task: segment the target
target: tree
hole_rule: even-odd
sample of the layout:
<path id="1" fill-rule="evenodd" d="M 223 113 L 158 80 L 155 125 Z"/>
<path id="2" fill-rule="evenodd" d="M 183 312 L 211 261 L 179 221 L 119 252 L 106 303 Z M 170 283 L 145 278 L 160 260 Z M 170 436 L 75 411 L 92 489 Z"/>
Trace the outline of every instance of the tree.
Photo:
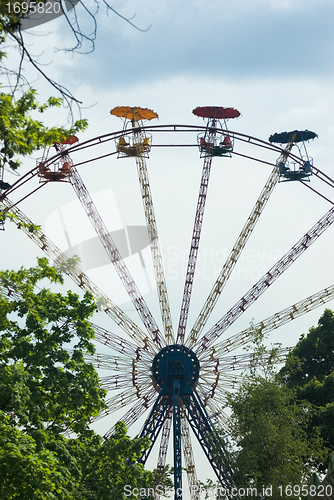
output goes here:
<path id="1" fill-rule="evenodd" d="M 334 415 L 334 315 L 333 311 L 326 309 L 318 322 L 318 326 L 310 328 L 309 333 L 301 336 L 299 341 L 288 357 L 285 365 L 280 372 L 280 377 L 289 388 L 294 389 L 298 401 L 307 400 L 312 406 L 312 415 L 308 428 L 308 434 L 310 438 L 315 432 L 319 432 L 323 441 L 323 446 L 334 450 L 334 431 L 333 427 Z M 318 466 L 322 471 L 326 469 L 328 458 L 327 456 L 324 463 L 319 462 Z"/>
<path id="2" fill-rule="evenodd" d="M 53 438 L 42 446 L 33 437 L 14 426 L 11 417 L 7 416 L 1 410 L 0 415 L 0 495 L 3 500 L 38 500 L 62 498 L 70 498 L 71 491 L 75 490 L 75 481 L 68 465 L 63 463 L 62 457 L 58 455 L 61 443 Z"/>
<path id="3" fill-rule="evenodd" d="M 39 149 L 52 145 L 56 142 L 60 142 L 62 138 L 67 137 L 85 129 L 87 126 L 87 120 L 82 120 L 76 121 L 72 127 L 67 129 L 60 127 L 47 127 L 31 116 L 35 112 L 41 114 L 49 108 L 56 107 L 60 107 L 62 102 L 61 98 L 49 98 L 47 103 L 41 105 L 37 102 L 35 90 L 29 88 L 16 102 L 12 95 L 1 93 L 0 96 L 0 169 L 8 167 L 13 170 L 17 170 L 21 163 L 19 156 L 26 156 Z"/>
<path id="4" fill-rule="evenodd" d="M 308 485 L 308 479 L 319 460 L 323 461 L 328 451 L 324 448 L 317 432 L 310 437 L 307 432 L 311 417 L 311 405 L 304 401 L 296 400 L 295 391 L 285 385 L 275 372 L 275 351 L 274 349 L 272 362 L 261 370 L 261 364 L 257 363 L 243 381 L 241 389 L 234 395 L 229 398 L 232 411 L 231 419 L 233 424 L 232 435 L 235 450 L 233 462 L 234 478 L 238 487 L 251 488 L 256 488 L 261 497 L 273 496 L 273 498 L 291 498 L 291 494 L 286 494 L 285 485 Z M 264 348 L 260 334 L 255 339 L 255 359 L 261 361 Z M 283 490 L 278 489 L 283 485 Z"/>
<path id="5" fill-rule="evenodd" d="M 0 194 L 12 186 L 4 180 L 4 174 L 5 170 L 16 171 L 22 163 L 21 158 L 29 155 L 38 150 L 59 142 L 64 138 L 84 130 L 87 126 L 87 121 L 82 119 L 74 122 L 71 127 L 47 127 L 38 119 L 40 114 L 44 113 L 47 109 L 61 106 L 63 101 L 61 98 L 50 97 L 46 103 L 42 104 L 38 103 L 36 90 L 30 88 L 23 92 L 17 100 L 15 97 L 15 87 L 11 94 L 0 92 Z M 8 214 L 0 213 L 0 228 L 3 228 L 5 219 Z M 2 25 L 0 22 L 0 44 L 4 37 L 1 38 Z M 4 52 L 0 52 L 0 62 L 5 56 Z M 5 8 L 1 3 L 0 10 Z"/>
<path id="6" fill-rule="evenodd" d="M 7 189 L 11 186 L 3 180 L 4 169 L 17 170 L 21 163 L 20 157 L 25 157 L 42 148 L 50 146 L 68 136 L 84 130 L 87 126 L 87 121 L 82 119 L 73 122 L 71 127 L 67 128 L 61 127 L 48 127 L 38 120 L 39 115 L 45 112 L 47 109 L 61 106 L 64 101 L 60 98 L 50 97 L 46 103 L 40 104 L 37 100 L 37 92 L 31 88 L 22 92 L 18 99 L 15 98 L 17 88 L 16 84 L 11 93 L 0 93 L 0 191 Z M 14 22 L 6 13 L 7 6 L 2 3 L 0 6 L 0 43 L 4 43 L 5 35 L 9 29 L 9 25 Z M 0 51 L 0 63 L 7 57 L 5 53 Z"/>
<path id="7" fill-rule="evenodd" d="M 76 500 L 83 498 L 89 500 L 111 500 L 125 498 L 132 498 L 144 497 L 148 500 L 154 500 L 155 496 L 154 492 L 159 491 L 156 482 L 159 478 L 159 490 L 165 492 L 172 488 L 173 484 L 170 478 L 170 471 L 168 470 L 162 476 L 150 471 L 145 471 L 144 466 L 136 461 L 149 444 L 148 438 L 137 438 L 131 439 L 127 436 L 125 424 L 119 421 L 116 425 L 116 432 L 102 445 L 84 451 L 84 456 L 81 460 L 82 464 L 82 477 L 79 488 L 76 494 Z"/>
<path id="8" fill-rule="evenodd" d="M 79 436 L 92 436 L 88 426 L 89 419 L 104 408 L 104 392 L 98 384 L 98 376 L 93 366 L 84 362 L 83 352 L 95 352 L 92 342 L 93 331 L 87 320 L 96 308 L 92 296 L 87 292 L 82 300 L 73 292 L 69 292 L 64 296 L 44 288 L 39 289 L 40 283 L 45 279 L 54 284 L 63 283 L 62 275 L 49 266 L 46 259 L 38 259 L 38 266 L 34 268 L 0 272 L 0 283 L 3 289 L 15 290 L 14 300 L 0 294 L 0 418 L 1 425 L 0 496 L 5 499 L 54 498 L 68 498 L 80 475 L 78 466 L 69 453 L 68 444 L 62 433 L 66 431 L 73 431 Z M 70 342 L 74 344 L 70 353 L 66 348 Z"/>
<path id="9" fill-rule="evenodd" d="M 83 130 L 87 127 L 87 121 L 81 119 L 80 106 L 81 102 L 68 90 L 61 84 L 52 80 L 35 58 L 31 55 L 24 40 L 23 33 L 21 29 L 22 24 L 31 14 L 29 4 L 24 0 L 20 0 L 13 2 L 0 2 L 0 44 L 4 44 L 7 39 L 11 40 L 19 51 L 20 57 L 18 66 L 6 67 L 5 62 L 7 54 L 4 50 L 0 50 L 0 73 L 8 82 L 9 93 L 0 93 L 0 191 L 10 188 L 10 184 L 4 180 L 4 170 L 8 168 L 14 170 L 18 168 L 21 162 L 18 156 L 26 156 L 41 148 L 45 148 L 64 138 Z M 141 31 L 145 31 L 133 24 L 132 19 L 124 17 L 104 0 L 95 0 L 95 11 L 89 8 L 80 0 L 66 0 L 65 4 L 58 0 L 59 7 L 74 37 L 74 47 L 65 50 L 78 51 L 82 49 L 83 43 L 87 42 L 89 46 L 85 52 L 93 51 L 97 28 L 96 14 L 102 4 L 107 11 L 119 16 L 135 28 Z M 50 84 L 58 93 L 60 97 L 50 97 L 45 104 L 38 104 L 36 90 L 30 87 L 29 82 L 24 78 L 22 70 L 25 61 L 32 65 Z M 66 128 L 62 127 L 47 127 L 40 122 L 37 115 L 52 107 L 58 107 L 63 104 L 68 107 L 71 119 L 71 126 Z M 90 18 L 93 24 L 93 30 L 86 33 L 81 30 L 80 22 L 75 9 L 82 6 L 82 11 Z M 73 102 L 79 106 L 80 120 L 74 120 Z M 48 0 L 41 0 L 38 5 L 46 4 Z M 2 215 L 0 225 L 3 226 Z M 44 18 L 49 18 L 47 13 Z"/>
<path id="10" fill-rule="evenodd" d="M 88 321 L 89 316 L 96 310 L 92 295 L 86 292 L 81 301 L 75 293 L 68 291 L 66 295 L 56 293 L 45 287 L 46 281 L 55 286 L 63 283 L 62 275 L 48 264 L 47 259 L 38 259 L 38 265 L 34 268 L 0 272 L 0 350 L 0 498 L 6 500 L 104 500 L 122 498 L 121 491 L 127 485 L 143 488 L 154 487 L 155 473 L 146 471 L 135 461 L 128 467 L 129 458 L 135 460 L 149 443 L 144 439 L 130 439 L 123 424 L 118 425 L 115 435 L 103 444 L 102 438 L 89 428 L 89 421 L 105 407 L 104 399 L 105 391 L 100 387 L 97 374 L 93 366 L 84 360 L 84 353 L 94 353 L 92 341 L 94 332 Z M 72 437 L 65 437 L 64 433 L 70 433 Z"/>
<path id="11" fill-rule="evenodd" d="M 25 0 L 17 0 L 14 2 L 0 2 L 0 43 L 4 42 L 8 37 L 14 43 L 20 54 L 20 62 L 18 68 L 2 68 L 2 70 L 10 80 L 15 92 L 20 85 L 27 84 L 22 72 L 24 60 L 34 67 L 43 78 L 47 80 L 52 87 L 57 91 L 70 108 L 73 103 L 81 104 L 81 102 L 67 89 L 60 83 L 56 82 L 49 76 L 38 62 L 38 60 L 32 56 L 24 39 L 22 27 L 23 20 L 27 26 L 27 20 L 31 15 L 32 5 L 30 8 Z M 63 2 L 60 0 L 54 0 L 58 5 L 63 17 L 66 21 L 68 27 L 73 36 L 73 46 L 60 49 L 69 52 L 89 53 L 94 51 L 97 32 L 97 14 L 100 8 L 103 6 L 108 17 L 110 13 L 119 17 L 136 29 L 140 31 L 147 31 L 151 28 L 141 29 L 132 21 L 135 15 L 129 18 L 124 16 L 116 10 L 105 0 L 94 0 L 93 7 L 87 5 L 86 1 L 80 0 L 67 0 Z M 43 6 L 49 0 L 40 0 L 38 3 Z M 50 14 L 44 14 L 43 19 L 50 19 Z M 0 52 L 0 58 L 5 55 L 4 52 Z M 78 7 L 81 12 L 79 16 L 77 11 Z M 36 24 L 32 22 L 32 26 Z"/>
<path id="12" fill-rule="evenodd" d="M 235 480 L 238 487 L 256 487 L 259 493 L 265 488 L 272 488 L 274 498 L 280 497 L 279 486 L 307 484 L 309 475 L 312 473 L 314 464 L 311 457 L 318 453 L 319 440 L 315 437 L 309 442 L 306 431 L 309 420 L 308 412 L 309 406 L 299 406 L 295 401 L 293 391 L 281 386 L 274 380 L 258 379 L 247 382 L 231 402 L 234 440 L 238 448 L 236 452 L 234 465 L 235 473 Z"/>
<path id="13" fill-rule="evenodd" d="M 38 267 L 26 270 L 22 268 L 18 271 L 1 271 L 0 282 L 3 287 L 10 286 L 21 295 L 20 299 L 10 300 L 1 296 L 1 363 L 0 367 L 1 383 L 0 393 L 1 399 L 1 411 L 12 415 L 17 426 L 31 434 L 38 430 L 59 433 L 69 430 L 80 433 L 87 429 L 87 422 L 92 415 L 97 415 L 103 407 L 104 391 L 98 386 L 98 377 L 92 365 L 84 363 L 83 352 L 94 352 L 94 347 L 91 342 L 94 332 L 87 320 L 96 308 L 91 294 L 87 293 L 81 301 L 76 294 L 70 291 L 64 296 L 44 288 L 37 292 L 38 283 L 46 277 L 51 283 L 62 283 L 62 276 L 53 268 L 48 266 L 47 259 L 38 259 Z M 71 342 L 75 342 L 70 353 L 65 347 Z M 14 313 L 18 317 L 12 320 Z"/>

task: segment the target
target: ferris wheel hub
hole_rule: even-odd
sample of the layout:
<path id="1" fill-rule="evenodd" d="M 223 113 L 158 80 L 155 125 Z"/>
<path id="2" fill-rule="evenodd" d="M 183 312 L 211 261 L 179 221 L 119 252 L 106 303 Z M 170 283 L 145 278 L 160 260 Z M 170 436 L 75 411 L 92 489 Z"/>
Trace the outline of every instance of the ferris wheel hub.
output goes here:
<path id="1" fill-rule="evenodd" d="M 152 364 L 152 374 L 155 386 L 160 391 L 165 395 L 173 395 L 173 383 L 174 379 L 179 379 L 180 381 L 181 394 L 191 394 L 198 381 L 199 375 L 200 365 L 196 355 L 192 350 L 185 346 L 180 344 L 175 344 L 164 347 L 154 358 Z"/>

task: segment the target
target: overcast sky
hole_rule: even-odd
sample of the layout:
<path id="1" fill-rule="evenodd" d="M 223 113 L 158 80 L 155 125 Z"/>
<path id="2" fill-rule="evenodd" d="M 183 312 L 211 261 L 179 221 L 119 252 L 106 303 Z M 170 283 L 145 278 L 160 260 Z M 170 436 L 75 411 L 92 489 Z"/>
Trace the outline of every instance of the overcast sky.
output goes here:
<path id="1" fill-rule="evenodd" d="M 197 106 L 218 105 L 237 108 L 243 116 L 229 123 L 230 129 L 266 140 L 273 133 L 288 130 L 313 130 L 319 137 L 308 144 L 308 152 L 320 169 L 333 178 L 332 144 L 334 135 L 333 116 L 334 4 L 332 0 L 237 0 L 233 2 L 222 0 L 143 0 L 113 1 L 112 6 L 124 16 L 131 17 L 137 26 L 148 31 L 138 31 L 113 14 L 101 8 L 97 16 L 98 29 L 94 53 L 80 55 L 55 51 L 54 47 L 70 47 L 73 40 L 63 18 L 25 32 L 25 38 L 42 63 L 51 63 L 43 69 L 53 78 L 65 86 L 82 102 L 82 114 L 89 119 L 89 129 L 79 137 L 83 140 L 121 129 L 121 121 L 108 113 L 116 105 L 150 107 L 159 114 L 159 124 L 204 124 L 190 112 Z M 200 254 L 199 273 L 195 283 L 189 323 L 195 320 L 201 306 L 271 171 L 270 166 L 238 159 L 216 159 L 213 163 Z M 153 150 L 148 165 L 171 299 L 172 311 L 176 329 L 182 293 L 184 275 L 198 192 L 202 163 L 195 148 L 184 150 Z M 212 317 L 210 327 L 330 208 L 330 204 L 300 184 L 292 181 L 277 186 Z M 333 278 L 332 252 L 333 232 L 331 227 L 271 288 L 232 328 L 231 334 L 247 327 L 252 317 L 256 322 L 332 284 Z M 144 219 L 134 161 L 113 159 L 82 167 L 80 172 L 89 190 L 104 199 L 100 192 L 107 189 L 110 202 L 117 212 L 117 225 L 144 225 Z M 64 205 L 76 199 L 69 185 L 49 185 L 20 206 L 37 223 L 41 223 L 56 240 L 60 236 L 50 223 Z M 2 246 L 2 267 L 33 265 L 38 250 L 8 223 L 5 233 L 0 235 L 6 246 Z M 273 335 L 273 340 L 291 346 L 320 316 L 324 306 L 282 328 Z M 96 273 L 100 286 L 107 289 L 113 300 L 117 301 L 117 287 L 107 278 L 104 268 Z M 157 316 L 158 311 L 150 281 L 143 280 L 145 298 Z M 84 31 L 88 34 L 94 27 L 80 5 L 76 11 Z M 34 84 L 44 98 L 54 93 L 39 77 Z M 64 110 L 45 118 L 60 125 L 67 114 Z M 327 187 L 312 177 L 311 185 L 328 196 L 332 196 Z M 116 331 L 109 321 L 99 316 L 101 324 Z M 130 258 L 134 271 L 139 262 L 138 255 Z M 263 155 L 250 146 L 248 155 Z M 27 78 L 35 79 L 33 72 L 26 66 Z M 88 227 L 81 221 L 82 235 L 83 240 Z M 135 319 L 130 303 L 123 305 Z M 36 156 L 23 167 L 32 168 Z M 116 229 L 115 222 L 106 221 L 111 229 Z"/>

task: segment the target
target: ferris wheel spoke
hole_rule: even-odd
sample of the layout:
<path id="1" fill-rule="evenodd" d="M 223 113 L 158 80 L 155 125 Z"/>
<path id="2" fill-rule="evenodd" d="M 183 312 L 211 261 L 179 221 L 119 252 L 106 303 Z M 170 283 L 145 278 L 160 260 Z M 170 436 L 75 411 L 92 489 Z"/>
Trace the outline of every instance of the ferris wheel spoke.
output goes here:
<path id="1" fill-rule="evenodd" d="M 84 353 L 83 356 L 84 362 L 92 364 L 96 368 L 100 368 L 108 370 L 117 371 L 126 371 L 131 372 L 134 363 L 139 366 L 140 366 L 142 370 L 146 370 L 149 365 L 148 363 L 139 362 L 128 358 L 123 358 L 118 356 L 106 354 L 94 353 L 95 354 Z M 67 349 L 67 352 L 72 353 L 75 351 L 71 349 Z"/>
<path id="2" fill-rule="evenodd" d="M 183 453 L 187 475 L 189 491 L 191 500 L 199 500 L 200 496 L 200 492 L 198 487 L 198 483 L 195 465 L 195 461 L 193 451 L 190 434 L 189 425 L 187 420 L 185 408 L 183 407 L 181 411 L 181 425 L 182 445 Z"/>
<path id="3" fill-rule="evenodd" d="M 197 341 L 211 313 L 214 308 L 221 293 L 232 272 L 232 271 L 238 260 L 240 255 L 246 244 L 272 192 L 278 181 L 279 176 L 277 166 L 275 166 L 270 175 L 261 193 L 241 232 L 214 285 L 193 327 L 185 344 L 191 348 Z"/>
<path id="4" fill-rule="evenodd" d="M 205 156 L 200 187 L 192 236 L 185 281 L 183 296 L 180 315 L 177 337 L 176 343 L 183 343 L 184 341 L 190 303 L 195 271 L 196 264 L 200 240 L 203 218 L 210 174 L 212 161 L 212 156 Z M 213 134 L 211 133 L 208 141 L 209 143 L 213 142 L 211 137 Z"/>
<path id="5" fill-rule="evenodd" d="M 151 362 L 153 354 L 148 353 L 147 351 L 141 348 L 119 336 L 93 323 L 90 323 L 95 332 L 94 339 L 100 343 L 109 347 L 121 354 L 127 355 L 131 359 L 139 360 L 147 363 Z"/>
<path id="6" fill-rule="evenodd" d="M 232 389 L 238 388 L 240 386 L 242 379 L 240 375 L 236 374 L 232 375 L 233 374 L 228 374 L 218 373 L 212 376 L 204 373 L 200 377 L 201 382 L 206 384 L 210 389 L 211 398 L 215 395 L 215 391 L 219 384 L 224 384 L 224 387 Z"/>
<path id="7" fill-rule="evenodd" d="M 255 366 L 260 363 L 269 363 L 267 364 L 284 362 L 291 349 L 290 347 L 274 347 L 260 354 L 250 352 L 233 356 L 225 356 L 207 361 L 203 360 L 201 365 L 204 372 L 212 373 L 236 371 L 248 369 Z"/>
<path id="8" fill-rule="evenodd" d="M 115 375 L 100 377 L 99 381 L 102 388 L 106 390 L 116 390 L 122 388 L 127 388 L 136 387 L 148 381 L 148 376 L 139 374 L 133 369 L 132 373 L 128 373 L 119 375 Z"/>
<path id="9" fill-rule="evenodd" d="M 157 227 L 154 210 L 146 162 L 142 155 L 136 156 L 136 161 L 142 197 L 145 213 L 147 227 L 149 232 L 149 238 L 152 257 L 158 294 L 159 301 L 165 336 L 167 344 L 172 344 L 175 342 L 174 337 L 171 315 L 166 282 L 163 266 L 163 262 L 159 243 Z"/>
<path id="10" fill-rule="evenodd" d="M 230 389 L 223 387 L 217 387 L 215 393 L 214 399 L 211 398 L 209 401 L 214 401 L 217 407 L 222 409 L 228 407 L 230 403 L 229 402 L 229 396 L 235 394 L 235 390 L 240 390 L 244 385 L 244 378 L 240 377 L 238 387 L 237 385 L 234 389 Z M 228 419 L 228 423 L 230 427 L 233 425 L 231 419 Z"/>
<path id="11" fill-rule="evenodd" d="M 113 302 L 95 284 L 76 264 L 71 263 L 66 255 L 41 231 L 40 226 L 35 225 L 17 206 L 13 207 L 13 205 L 8 198 L 4 198 L 0 203 L 0 209 L 9 209 L 16 217 L 12 220 L 17 226 L 20 229 L 45 252 L 50 259 L 59 266 L 60 265 L 63 271 L 81 288 L 92 293 L 96 300 L 98 307 L 109 315 L 117 325 L 121 327 L 138 345 L 152 353 L 156 353 L 158 349 L 148 336 Z"/>
<path id="12" fill-rule="evenodd" d="M 71 172 L 71 183 L 74 189 L 104 248 L 120 278 L 133 304 L 142 320 L 154 343 L 161 348 L 166 344 L 153 317 L 146 304 L 140 292 L 124 262 L 118 249 L 104 223 L 94 203 L 76 168 L 72 165 Z"/>
<path id="13" fill-rule="evenodd" d="M 232 351 L 237 348 L 248 343 L 256 331 L 264 335 L 305 314 L 328 302 L 334 298 L 334 284 L 285 309 L 250 327 L 227 339 L 226 340 L 216 344 L 203 354 L 199 359 L 204 362 L 203 367 L 206 365 L 205 361 L 216 359 L 225 354 Z"/>
<path id="14" fill-rule="evenodd" d="M 223 430 L 226 435 L 230 435 L 232 427 L 232 422 L 230 418 L 222 408 L 223 405 L 219 405 L 215 400 L 209 398 L 207 405 L 209 415 L 211 420 L 215 425 L 217 427 Z"/>
<path id="15" fill-rule="evenodd" d="M 200 153 L 200 156 L 204 158 L 201 181 L 194 223 L 185 281 L 183 296 L 181 307 L 177 338 L 177 343 L 184 343 L 186 327 L 188 316 L 196 265 L 207 194 L 212 161 L 212 156 L 226 156 L 231 157 L 231 151 L 233 151 L 233 145 L 227 129 L 226 120 L 240 116 L 240 112 L 233 108 L 225 108 L 224 107 L 198 107 L 193 110 L 194 115 L 207 119 L 207 127 L 204 135 L 198 136 Z M 218 133 L 217 124 L 220 124 L 220 120 L 224 120 L 225 128 L 223 135 Z"/>
<path id="16" fill-rule="evenodd" d="M 211 396 L 212 392 L 208 386 L 209 385 L 200 384 L 198 388 L 198 392 L 202 394 L 202 401 L 209 415 L 212 422 L 220 422 L 220 428 L 221 426 L 228 435 L 232 426 L 232 422 L 229 416 L 224 412 L 224 408 L 228 407 L 229 403 L 228 396 L 234 393 L 234 389 L 239 389 L 242 385 L 243 381 L 244 380 L 240 379 L 240 385 L 232 390 L 225 387 L 220 387 L 215 389 L 214 397 Z"/>
<path id="17" fill-rule="evenodd" d="M 124 127 L 121 136 L 116 138 L 116 149 L 118 153 L 118 158 L 133 156 L 135 157 L 139 180 L 147 227 L 149 234 L 150 246 L 154 269 L 160 307 L 166 343 L 171 345 L 175 342 L 174 337 L 169 303 L 166 282 L 164 274 L 162 257 L 159 244 L 157 226 L 155 217 L 147 167 L 146 163 L 151 147 L 151 135 L 146 132 L 143 126 L 144 121 L 158 118 L 158 115 L 153 110 L 137 107 L 123 107 L 117 106 L 110 111 L 111 115 L 117 116 L 123 118 L 124 122 Z"/>
<path id="18" fill-rule="evenodd" d="M 334 206 L 290 249 L 239 301 L 209 330 L 209 332 L 199 340 L 195 346 L 194 352 L 199 356 L 205 352 L 226 330 L 249 306 L 255 302 L 264 291 L 268 289 L 271 284 L 279 278 L 288 267 L 331 225 L 334 220 Z"/>
<path id="19" fill-rule="evenodd" d="M 139 399 L 145 395 L 151 388 L 151 382 L 146 382 L 148 383 L 144 383 L 140 386 L 133 387 L 122 392 L 114 396 L 106 401 L 106 408 L 96 417 L 91 420 L 90 423 L 93 423 L 115 412 L 131 403 L 137 399 Z"/>
<path id="20" fill-rule="evenodd" d="M 150 388 L 134 405 L 131 409 L 126 412 L 119 420 L 120 421 L 124 422 L 128 430 L 137 420 L 138 420 L 153 403 L 153 399 L 156 394 L 155 389 Z M 103 437 L 104 439 L 108 439 L 115 432 L 116 424 L 111 427 Z"/>
<path id="21" fill-rule="evenodd" d="M 223 399 L 219 398 L 219 400 L 211 398 L 210 394 L 211 394 L 206 385 L 199 383 L 197 389 L 200 394 L 203 405 L 206 409 L 212 422 L 219 427 L 223 429 L 226 434 L 229 434 L 231 429 L 231 422 L 229 417 L 222 408 L 226 406 L 226 398 L 224 397 Z"/>

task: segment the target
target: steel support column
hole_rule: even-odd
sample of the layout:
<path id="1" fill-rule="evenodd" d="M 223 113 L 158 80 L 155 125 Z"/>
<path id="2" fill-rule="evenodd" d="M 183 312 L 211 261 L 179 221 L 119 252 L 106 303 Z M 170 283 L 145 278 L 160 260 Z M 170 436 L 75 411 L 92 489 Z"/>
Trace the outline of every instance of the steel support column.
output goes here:
<path id="1" fill-rule="evenodd" d="M 174 378 L 173 381 L 173 433 L 174 455 L 174 500 L 182 500 L 182 469 L 181 432 L 181 419 L 180 396 L 180 381 L 178 378 Z"/>

